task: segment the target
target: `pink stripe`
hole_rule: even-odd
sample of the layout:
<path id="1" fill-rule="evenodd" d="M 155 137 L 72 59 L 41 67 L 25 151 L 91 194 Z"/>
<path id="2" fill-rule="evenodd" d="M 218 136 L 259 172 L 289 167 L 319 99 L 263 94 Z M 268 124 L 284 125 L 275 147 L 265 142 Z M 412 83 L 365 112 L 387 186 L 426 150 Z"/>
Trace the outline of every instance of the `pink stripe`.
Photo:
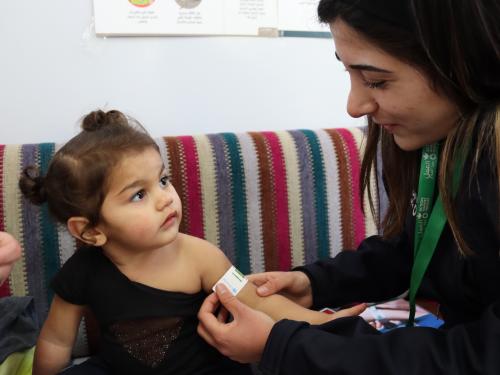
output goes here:
<path id="1" fill-rule="evenodd" d="M 200 238 L 204 238 L 203 214 L 202 209 L 203 208 L 202 201 L 200 174 L 198 156 L 194 139 L 192 136 L 179 136 L 178 138 L 183 145 L 185 162 L 185 168 L 184 172 L 186 184 L 186 190 L 185 194 L 187 198 L 183 203 L 183 205 L 187 205 L 187 210 L 189 216 L 187 226 L 187 232 L 192 235 Z"/>
<path id="2" fill-rule="evenodd" d="M 0 144 L 0 231 L 4 231 L 4 217 L 3 198 L 4 194 L 3 193 L 4 184 L 3 179 L 3 174 L 4 154 L 4 150 L 5 146 Z M 0 297 L 4 297 L 12 295 L 10 290 L 8 279 L 0 286 Z"/>
<path id="3" fill-rule="evenodd" d="M 281 147 L 278 136 L 273 132 L 261 132 L 266 138 L 271 151 L 272 165 L 272 169 L 274 173 L 275 203 L 276 201 L 276 224 L 277 246 L 279 257 L 279 270 L 290 270 L 292 263 L 291 258 L 290 228 L 288 210 L 288 199 L 285 164 Z"/>
<path id="4" fill-rule="evenodd" d="M 351 132 L 346 129 L 337 129 L 338 132 L 344 140 L 347 147 L 351 169 L 351 179 L 353 206 L 353 214 L 355 233 L 355 245 L 358 246 L 361 241 L 366 237 L 365 225 L 365 221 L 362 209 L 362 203 L 359 196 L 360 186 L 359 182 L 360 174 L 360 157 L 358 148 L 355 140 Z"/>

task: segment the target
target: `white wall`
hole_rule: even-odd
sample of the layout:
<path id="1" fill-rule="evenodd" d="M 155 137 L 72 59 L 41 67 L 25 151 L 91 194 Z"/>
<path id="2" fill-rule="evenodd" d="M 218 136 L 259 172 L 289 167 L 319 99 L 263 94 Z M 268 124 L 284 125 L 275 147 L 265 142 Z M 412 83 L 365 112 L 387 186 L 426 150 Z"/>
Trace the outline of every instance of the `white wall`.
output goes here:
<path id="1" fill-rule="evenodd" d="M 92 25 L 92 0 L 54 0 L 49 2 L 37 0 L 3 1 L 0 16 L 0 144 L 52 141 L 61 142 L 76 134 L 80 117 L 94 108 L 119 109 L 137 118 L 154 136 L 229 131 L 264 130 L 331 127 L 359 125 L 364 121 L 349 118 L 345 111 L 348 88 L 348 77 L 334 57 L 334 47 L 331 40 L 302 38 L 254 38 L 232 37 L 181 38 L 173 37 L 96 38 Z"/>

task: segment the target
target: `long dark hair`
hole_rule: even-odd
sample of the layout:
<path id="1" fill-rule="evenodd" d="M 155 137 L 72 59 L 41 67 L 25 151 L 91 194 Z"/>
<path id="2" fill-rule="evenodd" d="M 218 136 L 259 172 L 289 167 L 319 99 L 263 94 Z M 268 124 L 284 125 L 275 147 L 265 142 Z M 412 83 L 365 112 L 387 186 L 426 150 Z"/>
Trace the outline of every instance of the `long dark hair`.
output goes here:
<path id="1" fill-rule="evenodd" d="M 87 228 L 93 227 L 99 223 L 101 207 L 108 188 L 108 179 L 113 166 L 117 165 L 124 156 L 152 147 L 158 150 L 157 144 L 140 124 L 135 120 L 116 110 L 105 112 L 100 110 L 89 113 L 83 120 L 80 133 L 65 144 L 54 156 L 50 162 L 46 176 L 39 175 L 39 171 L 32 166 L 26 167 L 23 171 L 19 183 L 20 188 L 24 196 L 34 204 L 41 204 L 47 201 L 49 210 L 58 221 L 65 224 L 70 217 L 81 216 L 89 220 Z"/>
<path id="2" fill-rule="evenodd" d="M 318 7 L 319 20 L 328 24 L 339 18 L 372 43 L 394 57 L 413 66 L 426 76 L 434 90 L 446 96 L 460 108 L 460 118 L 456 126 L 448 135 L 442 147 L 439 172 L 439 187 L 449 224 L 461 252 L 468 255 L 471 251 L 460 232 L 451 192 L 453 168 L 459 154 L 473 134 L 478 138 L 472 149 L 472 170 L 470 175 L 474 175 L 480 155 L 484 153 L 488 154 L 493 171 L 500 181 L 500 22 L 500 2 L 493 0 L 396 0 L 407 5 L 409 24 L 407 28 L 376 17 L 365 8 L 370 7 L 376 11 L 374 3 L 363 7 L 361 3 L 369 4 L 361 0 L 321 0 Z M 368 118 L 368 130 L 361 172 L 362 195 L 368 191 L 372 212 L 375 212 L 369 180 L 371 172 L 376 166 L 377 147 L 381 148 L 383 174 L 389 193 L 389 206 L 381 225 L 384 237 L 391 237 L 401 232 L 410 207 L 409 202 L 417 183 L 420 157 L 420 151 L 403 151 L 395 143 L 393 137 Z M 393 1 L 387 1 L 383 4 L 387 9 Z"/>

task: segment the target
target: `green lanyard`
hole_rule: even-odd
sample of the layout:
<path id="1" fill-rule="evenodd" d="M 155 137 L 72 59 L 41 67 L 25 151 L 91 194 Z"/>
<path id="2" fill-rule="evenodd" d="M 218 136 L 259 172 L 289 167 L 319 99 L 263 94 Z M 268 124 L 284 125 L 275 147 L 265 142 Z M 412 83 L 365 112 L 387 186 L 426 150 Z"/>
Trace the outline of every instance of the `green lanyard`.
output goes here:
<path id="1" fill-rule="evenodd" d="M 432 257 L 445 224 L 447 220 L 440 194 L 432 208 L 437 171 L 439 150 L 439 143 L 429 145 L 425 146 L 422 151 L 420 174 L 417 199 L 416 204 L 416 216 L 414 246 L 414 261 L 412 269 L 409 292 L 410 312 L 407 326 L 413 326 L 415 315 L 415 304 L 416 294 L 419 288 L 426 270 Z M 457 191 L 464 159 L 460 158 L 455 164 L 453 178 L 453 195 Z"/>

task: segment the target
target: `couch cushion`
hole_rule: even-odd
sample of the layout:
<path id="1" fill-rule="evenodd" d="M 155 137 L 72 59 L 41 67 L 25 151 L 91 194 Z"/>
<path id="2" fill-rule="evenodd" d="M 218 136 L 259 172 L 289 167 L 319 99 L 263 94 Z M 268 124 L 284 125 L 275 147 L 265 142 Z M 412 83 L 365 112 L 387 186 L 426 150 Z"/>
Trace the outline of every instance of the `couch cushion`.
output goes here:
<path id="1" fill-rule="evenodd" d="M 333 255 L 344 249 L 354 249 L 363 238 L 376 232 L 376 220 L 369 215 L 365 217 L 362 212 L 370 213 L 367 200 L 359 198 L 360 155 L 363 151 L 363 128 L 207 134 L 191 136 L 172 136 L 157 139 L 170 177 L 183 202 L 183 220 L 180 231 L 204 238 L 220 247 L 243 273 L 249 273 L 273 270 L 288 270 L 292 267 Z M 0 230 L 8 231 L 18 238 L 24 248 L 22 259 L 17 262 L 9 279 L 0 289 L 0 296 L 17 295 L 34 295 L 36 308 L 41 322 L 45 319 L 53 293 L 48 287 L 51 278 L 76 249 L 77 245 L 64 226 L 57 224 L 50 218 L 46 205 L 40 207 L 29 204 L 22 197 L 17 185 L 20 172 L 24 166 L 35 164 L 44 172 L 58 146 L 52 143 L 0 146 Z M 81 327 L 74 355 L 86 355 L 95 338 L 95 323 L 88 315 Z M 376 191 L 374 175 L 372 191 Z"/>

